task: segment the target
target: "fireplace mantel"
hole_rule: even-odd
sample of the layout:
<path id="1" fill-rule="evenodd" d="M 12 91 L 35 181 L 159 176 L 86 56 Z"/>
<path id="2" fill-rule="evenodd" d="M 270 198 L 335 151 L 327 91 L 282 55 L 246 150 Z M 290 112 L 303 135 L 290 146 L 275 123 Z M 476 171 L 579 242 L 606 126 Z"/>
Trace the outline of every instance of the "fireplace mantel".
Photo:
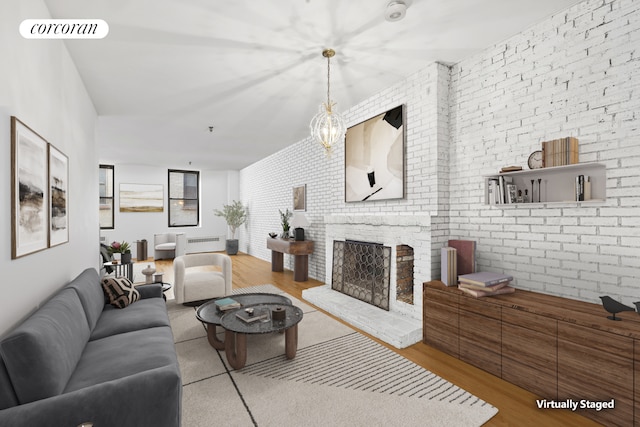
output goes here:
<path id="1" fill-rule="evenodd" d="M 431 227 L 431 215 L 414 215 L 366 214 L 357 214 L 355 215 L 325 215 L 324 220 L 325 224 L 353 224 L 378 226 L 383 225 L 405 227 L 417 226 L 420 227 L 426 226 Z"/>

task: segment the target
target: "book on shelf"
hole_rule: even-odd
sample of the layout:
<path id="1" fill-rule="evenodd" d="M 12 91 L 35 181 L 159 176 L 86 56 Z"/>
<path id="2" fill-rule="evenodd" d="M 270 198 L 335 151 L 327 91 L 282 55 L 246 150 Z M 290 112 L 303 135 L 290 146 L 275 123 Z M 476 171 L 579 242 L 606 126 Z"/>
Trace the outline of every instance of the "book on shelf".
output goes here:
<path id="1" fill-rule="evenodd" d="M 566 137 L 564 138 L 542 142 L 543 162 L 543 167 L 550 167 L 567 165 L 579 163 L 579 156 L 578 139 L 574 137 Z"/>
<path id="2" fill-rule="evenodd" d="M 222 311 L 226 311 L 232 309 L 241 307 L 241 304 L 235 300 L 229 297 L 225 297 L 225 298 L 218 299 L 214 301 L 214 302 L 218 309 Z"/>
<path id="3" fill-rule="evenodd" d="M 503 282 L 493 285 L 488 286 L 484 286 L 473 284 L 462 282 L 461 281 L 458 283 L 458 287 L 461 288 L 477 290 L 488 291 L 494 291 L 502 288 L 508 286 L 511 282 L 512 281 L 507 281 Z"/>
<path id="4" fill-rule="evenodd" d="M 500 283 L 509 282 L 513 280 L 513 276 L 507 274 L 490 272 L 478 272 L 474 273 L 461 275 L 457 278 L 461 282 L 486 287 L 496 285 Z"/>
<path id="5" fill-rule="evenodd" d="M 259 312 L 253 311 L 249 312 L 245 310 L 240 310 L 236 313 L 236 317 L 237 317 L 247 323 L 253 323 L 262 320 L 268 319 L 269 313 L 265 310 Z M 247 309 L 250 310 L 252 309 Z"/>
<path id="6" fill-rule="evenodd" d="M 441 281 L 447 286 L 455 286 L 457 283 L 457 270 L 456 249 L 452 247 L 443 247 L 441 250 Z"/>
<path id="7" fill-rule="evenodd" d="M 473 273 L 476 271 L 476 242 L 472 240 L 448 240 L 447 246 L 457 249 L 456 250 L 457 276 Z"/>
<path id="8" fill-rule="evenodd" d="M 496 290 L 490 291 L 486 291 L 461 287 L 459 285 L 459 289 L 463 292 L 477 298 L 480 297 L 499 295 L 506 294 L 514 293 L 516 289 L 510 286 L 506 286 Z"/>
<path id="9" fill-rule="evenodd" d="M 500 173 L 510 172 L 519 171 L 523 170 L 522 166 L 506 166 L 501 168 Z"/>

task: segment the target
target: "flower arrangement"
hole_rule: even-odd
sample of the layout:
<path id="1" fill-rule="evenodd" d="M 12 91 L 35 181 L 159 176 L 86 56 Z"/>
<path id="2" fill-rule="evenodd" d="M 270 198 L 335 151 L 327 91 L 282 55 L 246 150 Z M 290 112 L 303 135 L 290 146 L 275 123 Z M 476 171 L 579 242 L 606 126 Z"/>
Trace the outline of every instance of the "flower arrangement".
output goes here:
<path id="1" fill-rule="evenodd" d="M 286 212 L 282 212 L 282 210 L 279 210 L 281 219 L 281 222 L 283 230 L 281 237 L 285 238 L 289 238 L 289 234 L 290 226 L 289 221 L 292 216 L 292 211 L 291 213 L 287 207 Z"/>
<path id="2" fill-rule="evenodd" d="M 129 243 L 125 241 L 119 242 L 115 241 L 110 244 L 109 250 L 111 254 L 116 253 L 129 253 L 131 252 Z"/>

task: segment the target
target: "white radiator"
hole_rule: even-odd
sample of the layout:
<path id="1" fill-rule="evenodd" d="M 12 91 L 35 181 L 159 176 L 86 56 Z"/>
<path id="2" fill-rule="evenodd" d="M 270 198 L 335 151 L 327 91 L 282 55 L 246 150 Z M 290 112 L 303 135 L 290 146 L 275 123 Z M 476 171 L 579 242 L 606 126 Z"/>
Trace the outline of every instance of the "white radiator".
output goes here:
<path id="1" fill-rule="evenodd" d="M 226 238 L 225 236 L 200 236 L 198 237 L 187 237 L 187 244 L 186 253 L 192 253 L 207 252 L 224 251 Z"/>

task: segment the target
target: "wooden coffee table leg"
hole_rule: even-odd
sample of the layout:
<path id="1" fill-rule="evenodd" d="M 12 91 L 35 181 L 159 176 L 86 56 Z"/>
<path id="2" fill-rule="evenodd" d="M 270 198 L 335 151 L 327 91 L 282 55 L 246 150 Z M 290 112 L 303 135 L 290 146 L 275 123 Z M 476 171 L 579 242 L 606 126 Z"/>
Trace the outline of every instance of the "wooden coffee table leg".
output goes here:
<path id="1" fill-rule="evenodd" d="M 288 359 L 292 359 L 296 356 L 298 340 L 298 328 L 297 324 L 296 324 L 285 331 L 285 354 Z"/>
<path id="2" fill-rule="evenodd" d="M 247 353 L 246 342 L 246 334 L 236 333 L 229 331 L 225 331 L 225 352 L 228 363 L 235 369 L 240 369 L 245 366 Z"/>
<path id="3" fill-rule="evenodd" d="M 224 350 L 225 346 L 224 341 L 219 340 L 217 337 L 217 326 L 213 324 L 207 324 L 207 335 L 208 341 L 211 346 L 217 350 Z"/>

